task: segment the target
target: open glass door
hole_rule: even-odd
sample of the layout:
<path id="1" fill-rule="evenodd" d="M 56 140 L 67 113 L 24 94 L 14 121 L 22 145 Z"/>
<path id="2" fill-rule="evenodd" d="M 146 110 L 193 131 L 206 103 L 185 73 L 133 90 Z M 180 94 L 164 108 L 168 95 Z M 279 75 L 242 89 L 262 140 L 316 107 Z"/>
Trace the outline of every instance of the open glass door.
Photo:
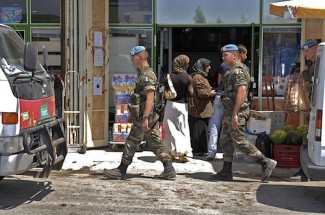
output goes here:
<path id="1" fill-rule="evenodd" d="M 159 83 L 163 83 L 165 75 L 170 71 L 171 71 L 172 55 L 172 47 L 171 40 L 170 40 L 172 36 L 171 32 L 172 28 L 158 28 L 157 33 L 157 39 L 158 43 L 157 48 L 157 76 Z"/>

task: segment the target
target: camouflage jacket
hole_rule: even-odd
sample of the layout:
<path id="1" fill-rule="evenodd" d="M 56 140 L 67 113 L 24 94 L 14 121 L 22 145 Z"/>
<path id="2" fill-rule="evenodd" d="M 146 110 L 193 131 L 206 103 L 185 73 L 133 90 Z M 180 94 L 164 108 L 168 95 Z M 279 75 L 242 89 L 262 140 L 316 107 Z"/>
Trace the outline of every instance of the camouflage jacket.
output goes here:
<path id="1" fill-rule="evenodd" d="M 224 90 L 222 95 L 224 104 L 226 110 L 232 110 L 234 106 L 236 98 L 237 91 L 237 87 L 240 85 L 246 85 L 247 95 L 249 89 L 250 79 L 249 68 L 245 65 L 242 63 L 237 63 L 231 70 L 226 72 L 222 79 L 224 84 Z M 248 100 L 246 97 L 246 102 L 243 104 L 248 106 Z"/>
<path id="2" fill-rule="evenodd" d="M 306 89 L 308 92 L 310 94 L 312 90 L 312 84 L 313 86 L 312 79 L 313 75 L 314 77 L 314 70 L 315 64 L 313 61 L 309 67 L 308 65 L 308 69 L 303 71 L 302 73 L 305 83 Z"/>
<path id="3" fill-rule="evenodd" d="M 153 69 L 148 66 L 144 69 L 144 70 L 139 72 L 137 81 L 135 86 L 134 93 L 139 94 L 140 104 L 140 114 L 139 112 L 140 118 L 142 115 L 144 110 L 146 99 L 145 91 L 151 89 L 155 91 L 156 90 L 156 86 L 157 80 L 155 73 L 154 74 Z M 155 103 L 153 106 L 154 109 L 155 105 Z"/>

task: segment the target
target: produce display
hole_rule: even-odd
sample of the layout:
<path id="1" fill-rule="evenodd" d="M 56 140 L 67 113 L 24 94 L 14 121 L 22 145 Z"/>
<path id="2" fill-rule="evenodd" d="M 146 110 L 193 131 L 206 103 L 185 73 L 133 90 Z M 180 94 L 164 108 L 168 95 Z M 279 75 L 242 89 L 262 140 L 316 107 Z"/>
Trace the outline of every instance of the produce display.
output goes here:
<path id="1" fill-rule="evenodd" d="M 271 140 L 273 141 L 274 145 L 293 145 L 297 146 L 302 145 L 303 141 L 303 139 L 306 135 L 308 131 L 308 125 L 304 125 L 298 126 L 296 129 L 294 126 L 290 125 L 286 125 L 283 129 L 279 130 L 275 130 L 270 136 Z"/>
<path id="2" fill-rule="evenodd" d="M 271 139 L 275 145 L 279 145 L 284 144 L 287 134 L 288 133 L 283 130 L 275 130 L 270 136 Z"/>

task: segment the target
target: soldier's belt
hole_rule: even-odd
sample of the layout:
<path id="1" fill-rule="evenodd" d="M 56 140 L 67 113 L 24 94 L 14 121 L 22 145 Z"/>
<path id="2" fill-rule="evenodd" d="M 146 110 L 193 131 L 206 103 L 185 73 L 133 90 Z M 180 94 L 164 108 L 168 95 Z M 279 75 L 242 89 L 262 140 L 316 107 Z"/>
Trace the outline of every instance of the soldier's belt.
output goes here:
<path id="1" fill-rule="evenodd" d="M 233 107 L 235 103 L 235 99 L 232 99 L 228 97 L 224 97 L 223 100 L 224 106 L 227 110 L 228 109 Z M 245 101 L 241 106 L 241 108 L 245 109 L 245 108 L 249 107 L 250 103 L 251 102 Z"/>

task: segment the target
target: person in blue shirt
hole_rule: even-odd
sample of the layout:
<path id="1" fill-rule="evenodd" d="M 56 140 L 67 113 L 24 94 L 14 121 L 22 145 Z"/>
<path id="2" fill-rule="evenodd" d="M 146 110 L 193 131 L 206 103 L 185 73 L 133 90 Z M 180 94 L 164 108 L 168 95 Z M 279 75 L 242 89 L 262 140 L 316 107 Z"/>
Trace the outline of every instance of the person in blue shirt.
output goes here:
<path id="1" fill-rule="evenodd" d="M 218 79 L 217 94 L 214 100 L 213 107 L 213 111 L 211 117 L 209 121 L 209 132 L 210 130 L 208 145 L 208 154 L 206 160 L 211 161 L 215 158 L 217 151 L 217 144 L 219 135 L 221 130 L 221 126 L 224 112 L 224 108 L 222 103 L 220 102 L 220 98 L 222 91 L 223 86 L 222 82 L 222 78 L 225 73 L 231 69 L 223 63 L 222 63 L 219 68 L 218 75 Z"/>
<path id="2" fill-rule="evenodd" d="M 218 82 L 217 91 L 217 95 L 214 100 L 213 107 L 213 112 L 209 122 L 209 127 L 210 135 L 209 133 L 208 152 L 207 161 L 211 161 L 215 158 L 217 151 L 217 144 L 220 134 L 223 116 L 224 114 L 224 109 L 223 105 L 220 101 L 220 97 L 222 93 L 223 87 L 222 78 L 227 71 L 230 71 L 230 67 L 229 67 L 223 63 L 219 66 L 218 77 L 217 84 Z M 247 50 L 246 46 L 242 44 L 237 45 L 240 56 L 240 60 L 243 64 L 246 61 L 247 57 Z"/>

